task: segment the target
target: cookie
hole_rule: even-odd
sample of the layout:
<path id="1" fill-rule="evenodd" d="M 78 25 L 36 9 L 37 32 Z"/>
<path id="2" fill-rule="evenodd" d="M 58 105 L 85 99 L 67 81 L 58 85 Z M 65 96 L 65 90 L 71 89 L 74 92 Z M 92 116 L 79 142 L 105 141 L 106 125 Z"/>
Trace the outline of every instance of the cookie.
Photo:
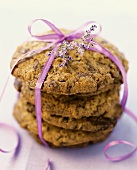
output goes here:
<path id="1" fill-rule="evenodd" d="M 14 86 L 18 92 L 22 92 L 23 96 L 27 99 L 30 99 L 33 103 L 34 105 L 34 89 L 30 88 L 28 82 L 23 82 L 23 84 L 21 80 L 16 78 L 14 82 Z M 75 96 L 94 96 L 100 94 L 100 91 L 97 91 L 93 93 L 78 93 L 74 95 L 63 95 L 51 93 L 47 93 L 43 91 L 42 90 L 42 95 L 52 94 L 55 98 L 62 96 L 65 96 L 66 100 L 68 97 L 68 100 L 71 96 L 71 98 Z M 102 92 L 101 93 L 109 91 L 115 89 L 120 89 L 120 87 L 121 83 L 119 82 L 114 82 L 114 83 L 107 87 L 106 89 L 102 90 Z M 44 95 L 43 97 L 45 97 Z"/>
<path id="2" fill-rule="evenodd" d="M 51 125 L 46 122 L 43 121 L 42 129 L 43 135 L 43 139 L 44 137 L 45 141 L 49 142 L 56 146 L 60 147 L 64 147 L 69 146 L 76 145 L 89 142 L 96 143 L 105 140 L 109 135 L 113 129 L 114 127 L 112 126 L 105 130 L 101 130 L 96 133 L 84 131 L 76 130 L 70 130 L 61 128 Z M 27 129 L 29 132 L 37 135 L 38 134 L 37 127 L 36 118 L 31 113 L 20 109 L 16 103 L 14 110 L 14 116 L 19 123 L 22 127 Z"/>
<path id="3" fill-rule="evenodd" d="M 93 94 L 96 92 L 100 93 L 107 90 L 115 83 L 122 83 L 122 77 L 119 70 L 115 64 L 108 58 L 102 54 L 89 50 L 85 50 L 83 56 L 81 56 L 74 50 L 69 50 L 68 55 L 73 59 L 68 62 L 67 67 L 58 67 L 64 60 L 63 58 L 56 57 L 52 65 L 44 82 L 42 87 L 42 91 L 44 91 L 48 93 L 57 94 L 71 95 L 79 93 L 89 93 Z M 34 89 L 37 81 L 42 69 L 48 58 L 47 54 L 50 50 L 47 50 L 39 54 L 34 55 L 32 58 L 26 59 L 22 62 L 18 64 L 15 68 L 12 73 L 15 77 L 19 78 L 23 81 L 27 82 L 30 88 Z M 17 59 L 30 50 L 37 49 L 46 45 L 46 43 L 37 41 L 30 41 L 32 42 L 27 42 L 18 47 L 16 51 L 13 56 L 11 63 L 11 68 Z M 116 47 L 105 40 L 99 37 L 95 40 L 108 50 L 114 55 L 121 60 L 122 63 L 126 70 L 128 69 L 127 62 L 122 53 L 118 51 Z"/>
<path id="4" fill-rule="evenodd" d="M 103 114 L 111 108 L 116 104 L 119 103 L 119 86 L 115 86 L 115 87 L 113 90 L 102 93 L 100 95 L 92 96 L 86 96 L 68 95 L 70 96 L 62 95 L 54 95 L 43 92 L 41 94 L 42 102 L 42 106 L 43 114 L 45 112 L 51 115 L 55 115 L 65 117 L 75 118 L 78 119 L 82 117 L 97 116 L 99 116 Z M 30 103 L 29 110 L 31 112 L 33 112 L 35 109 L 36 108 L 32 105 L 30 104 L 34 104 L 34 90 L 28 88 L 28 86 L 21 86 L 20 90 L 20 94 L 23 99 L 25 99 L 21 101 L 24 102 L 24 106 L 26 102 Z"/>
<path id="5" fill-rule="evenodd" d="M 67 129 L 80 130 L 87 131 L 96 132 L 100 130 L 104 130 L 108 128 L 110 126 L 115 126 L 116 123 L 118 118 L 119 118 L 122 112 L 120 105 L 119 106 L 118 104 L 111 108 L 110 108 L 108 112 L 105 112 L 102 116 L 94 117 L 96 116 L 84 117 L 80 118 L 82 119 L 78 119 L 72 118 L 59 116 L 53 115 L 51 115 L 47 112 L 46 111 L 42 113 L 42 116 L 43 120 L 52 125 L 54 125 L 58 127 L 61 127 Z M 23 109 L 29 112 L 31 105 L 32 104 L 26 103 L 25 102 L 25 107 L 22 103 L 22 99 L 20 99 L 17 103 L 18 107 L 20 107 L 20 109 L 25 108 Z M 34 115 L 35 115 L 35 113 L 34 111 L 30 113 Z"/>
<path id="6" fill-rule="evenodd" d="M 87 142 L 87 143 L 81 143 L 81 144 L 77 144 L 77 145 L 70 145 L 70 146 L 65 146 L 70 148 L 82 148 L 82 147 L 87 147 L 91 142 Z M 29 133 L 35 139 L 35 141 L 37 141 L 39 144 L 42 144 L 41 140 L 39 138 L 38 135 L 32 133 L 31 132 Z M 52 148 L 59 148 L 59 146 L 57 146 L 52 144 L 53 143 L 47 142 L 49 146 Z M 60 147 L 61 147 L 61 146 Z"/>
<path id="7" fill-rule="evenodd" d="M 73 118 L 59 116 L 51 115 L 45 112 L 44 112 L 43 116 L 43 120 L 50 124 L 67 129 L 78 130 L 87 131 L 96 132 L 98 131 L 107 129 L 112 126 L 115 126 L 117 122 L 117 118 L 119 118 L 122 112 L 122 110 L 119 106 L 115 106 L 114 108 L 109 111 L 104 113 L 103 116 L 95 117 L 89 116 L 91 117 L 82 117 L 81 119 L 77 119 Z"/>

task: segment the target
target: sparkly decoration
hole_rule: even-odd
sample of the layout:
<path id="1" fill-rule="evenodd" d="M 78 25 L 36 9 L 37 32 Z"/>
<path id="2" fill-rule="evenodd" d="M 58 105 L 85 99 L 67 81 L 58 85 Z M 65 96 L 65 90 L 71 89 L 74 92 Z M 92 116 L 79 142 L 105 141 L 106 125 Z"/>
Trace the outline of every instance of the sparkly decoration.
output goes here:
<path id="1" fill-rule="evenodd" d="M 79 53 L 81 57 L 83 55 L 84 51 L 84 46 L 83 45 L 81 46 L 82 45 L 78 46 L 77 51 L 76 49 L 76 53 Z"/>
<path id="2" fill-rule="evenodd" d="M 91 26 L 90 29 L 91 31 L 95 31 L 95 28 L 97 28 L 97 24 L 96 26 L 95 24 Z"/>
<path id="3" fill-rule="evenodd" d="M 94 29 L 98 27 L 96 25 L 92 25 L 90 28 L 90 30 L 86 30 L 86 31 L 82 38 L 81 37 L 82 43 L 80 44 L 81 46 L 81 48 L 85 49 L 89 49 L 95 45 L 97 43 L 94 42 L 94 38 L 92 34 L 93 33 L 91 32 L 96 30 Z"/>
<path id="4" fill-rule="evenodd" d="M 64 40 L 62 44 L 59 46 L 58 51 L 57 53 L 56 51 L 56 58 L 58 58 L 59 57 L 64 59 L 64 60 L 59 66 L 59 67 L 63 67 L 67 65 L 70 60 L 71 60 L 73 59 L 69 56 L 68 51 L 68 50 L 72 50 L 76 49 L 76 53 L 80 55 L 81 57 L 84 53 L 85 49 L 87 49 L 87 50 L 94 46 L 96 43 L 94 41 L 94 35 L 93 37 L 92 33 L 97 27 L 97 25 L 92 25 L 88 31 L 87 29 L 84 35 L 83 35 L 81 39 L 82 41 L 83 42 L 79 43 L 75 41 L 71 41 L 71 42 Z M 47 55 L 50 57 L 51 55 L 55 53 L 52 49 Z"/>

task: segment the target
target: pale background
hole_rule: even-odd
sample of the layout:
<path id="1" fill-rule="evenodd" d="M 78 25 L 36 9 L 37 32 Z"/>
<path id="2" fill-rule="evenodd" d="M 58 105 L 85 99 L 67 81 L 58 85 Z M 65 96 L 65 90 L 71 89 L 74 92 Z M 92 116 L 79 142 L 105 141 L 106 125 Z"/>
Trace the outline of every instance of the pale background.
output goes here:
<path id="1" fill-rule="evenodd" d="M 127 106 L 137 114 L 137 87 L 137 58 L 137 0 L 117 0 L 113 1 L 109 0 L 80 0 L 21 0 L 0 0 L 0 92 L 9 73 L 9 63 L 13 53 L 18 45 L 24 41 L 29 37 L 27 30 L 27 26 L 30 21 L 36 18 L 43 18 L 53 22 L 56 26 L 64 28 L 74 29 L 86 22 L 92 20 L 98 21 L 102 25 L 103 29 L 101 35 L 119 47 L 129 61 L 129 66 L 130 68 L 128 73 L 129 95 Z M 13 78 L 12 76 L 8 85 L 3 99 L 0 105 L 0 122 L 5 122 L 14 126 L 20 133 L 22 140 L 22 146 L 19 154 L 15 161 L 12 160 L 12 154 L 4 154 L 0 153 L 0 170 L 45 170 L 46 161 L 49 157 L 53 164 L 52 169 L 57 170 L 107 170 L 137 170 L 137 153 L 129 159 L 122 162 L 113 163 L 106 160 L 103 154 L 103 148 L 109 141 L 118 139 L 129 140 L 137 145 L 137 126 L 132 120 L 125 115 L 123 116 L 112 135 L 108 139 L 108 140 L 100 144 L 80 149 L 48 149 L 35 143 L 29 136 L 26 131 L 20 128 L 12 116 L 13 106 L 16 100 L 16 93 L 13 87 Z M 2 139 L 6 138 L 6 143 L 10 144 L 13 140 L 8 132 L 4 133 L 0 129 L 0 148 Z"/>

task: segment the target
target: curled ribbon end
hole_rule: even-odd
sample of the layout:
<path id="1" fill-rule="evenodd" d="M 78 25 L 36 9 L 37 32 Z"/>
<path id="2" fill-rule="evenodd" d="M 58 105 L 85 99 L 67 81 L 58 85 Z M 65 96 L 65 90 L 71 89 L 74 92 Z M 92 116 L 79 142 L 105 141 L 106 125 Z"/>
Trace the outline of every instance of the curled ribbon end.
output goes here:
<path id="1" fill-rule="evenodd" d="M 121 161 L 126 159 L 132 156 L 137 150 L 137 146 L 134 145 L 134 144 L 127 141 L 121 140 L 115 140 L 117 141 L 113 141 L 106 145 L 106 147 L 104 149 L 104 154 L 107 159 L 114 162 Z M 128 153 L 121 156 L 116 157 L 110 156 L 107 154 L 107 152 L 110 148 L 111 150 L 111 146 L 112 147 L 120 144 L 124 144 L 132 147 L 134 149 L 132 151 Z"/>
<path id="2" fill-rule="evenodd" d="M 10 150 L 0 148 L 0 152 L 5 153 L 9 153 L 14 151 L 14 156 L 15 156 L 19 153 L 20 147 L 21 142 L 19 133 L 17 132 L 15 128 L 11 126 L 4 123 L 0 123 L 0 127 L 1 127 L 8 130 L 12 131 L 12 132 L 14 135 L 16 139 L 16 141 L 15 145 L 12 149 L 8 149 Z"/>
<path id="3" fill-rule="evenodd" d="M 49 170 L 51 167 L 51 162 L 49 158 L 47 162 L 46 169 L 44 170 Z"/>

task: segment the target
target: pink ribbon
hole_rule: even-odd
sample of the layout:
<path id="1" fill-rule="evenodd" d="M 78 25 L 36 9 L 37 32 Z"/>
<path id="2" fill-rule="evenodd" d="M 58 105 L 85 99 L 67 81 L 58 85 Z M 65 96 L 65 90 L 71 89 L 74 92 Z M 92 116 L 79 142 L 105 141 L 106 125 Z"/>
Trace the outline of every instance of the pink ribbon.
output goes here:
<path id="1" fill-rule="evenodd" d="M 104 149 L 104 154 L 107 159 L 111 161 L 121 161 L 126 159 L 132 156 L 137 150 L 137 146 L 130 142 L 123 140 L 116 140 L 114 141 L 113 141 L 107 144 L 105 148 Z M 111 149 L 113 147 L 117 145 L 120 145 L 118 144 L 123 145 L 127 145 L 133 148 L 134 149 L 130 152 L 121 156 L 117 157 L 113 157 L 108 155 L 107 151 Z M 129 109 L 125 108 L 124 109 L 125 113 L 129 116 L 137 123 L 137 118 Z"/>
<path id="2" fill-rule="evenodd" d="M 95 22 L 93 21 L 88 22 L 84 24 L 79 28 L 77 30 L 73 31 L 66 35 L 65 35 L 54 25 L 48 21 L 43 19 L 37 19 L 33 21 L 32 21 L 30 25 L 28 26 L 28 30 L 31 36 L 36 39 L 42 41 L 49 42 L 49 46 L 48 44 L 46 47 L 33 51 L 35 53 L 39 53 L 47 49 L 49 49 L 49 47 L 54 46 L 53 50 L 55 53 L 50 56 L 47 61 L 43 68 L 41 73 L 36 84 L 35 91 L 35 105 L 37 121 L 38 131 L 39 136 L 44 145 L 48 146 L 47 145 L 47 144 L 43 138 L 42 135 L 42 122 L 41 99 L 41 88 L 44 81 L 53 62 L 56 56 L 56 53 L 60 44 L 63 43 L 64 40 L 69 41 L 69 40 L 73 40 L 81 38 L 84 33 L 83 30 L 85 27 L 94 23 L 95 25 Z M 96 51 L 103 54 L 107 57 L 111 59 L 118 67 L 120 70 L 123 77 L 124 86 L 124 90 L 123 97 L 121 103 L 121 104 L 124 109 L 127 100 L 128 92 L 128 88 L 126 74 L 125 68 L 123 66 L 120 60 L 111 54 L 111 53 L 96 42 L 95 43 L 94 47 L 91 47 L 87 50 L 91 50 Z M 33 35 L 31 31 L 32 25 L 37 21 L 41 21 L 48 25 L 55 33 L 46 35 L 42 35 L 38 36 L 37 35 Z M 101 30 L 101 26 L 99 26 L 99 30 L 95 35 L 93 32 L 93 37 L 97 36 L 100 32 Z"/>
<path id="3" fill-rule="evenodd" d="M 41 100 L 41 88 L 44 81 L 53 62 L 56 56 L 56 52 L 58 51 L 58 47 L 62 44 L 64 40 L 69 41 L 70 41 L 81 38 L 82 37 L 84 33 L 83 29 L 87 26 L 91 24 L 97 24 L 93 21 L 90 21 L 84 24 L 79 28 L 73 31 L 66 35 L 65 35 L 54 25 L 50 22 L 46 20 L 42 19 L 37 19 L 33 21 L 32 21 L 30 25 L 28 26 L 28 30 L 31 36 L 35 39 L 41 41 L 48 42 L 48 45 L 42 48 L 36 50 L 32 50 L 28 52 L 19 58 L 13 66 L 11 70 L 11 73 L 18 63 L 23 62 L 21 61 L 25 58 L 30 58 L 39 53 L 52 47 L 54 52 L 48 59 L 43 68 L 36 84 L 35 89 L 35 104 L 37 123 L 38 129 L 38 133 L 39 137 L 45 146 L 49 146 L 48 145 L 45 141 L 42 136 L 42 121 Z M 114 141 L 109 143 L 104 149 L 104 153 L 107 159 L 111 160 L 112 161 L 119 161 L 125 159 L 129 157 L 134 153 L 136 152 L 137 148 L 134 144 L 131 143 L 126 141 L 122 141 L 118 140 L 119 141 Z M 96 42 L 94 46 L 89 48 L 88 50 L 90 50 L 98 52 L 102 54 L 103 54 L 110 59 L 116 64 L 119 69 L 121 73 L 123 78 L 124 88 L 123 96 L 121 101 L 121 105 L 124 111 L 136 121 L 137 121 L 137 118 L 132 112 L 125 108 L 126 103 L 128 95 L 127 75 L 125 69 L 122 64 L 120 60 L 113 55 L 106 49 Z M 134 149 L 131 153 L 115 158 L 108 156 L 107 151 L 109 149 L 113 146 L 117 145 L 118 144 L 124 144 L 132 146 Z M 55 33 L 51 34 L 43 35 L 37 36 L 39 35 L 33 35 L 31 31 L 32 25 L 37 21 L 41 21 L 48 25 L 53 31 Z M 94 37 L 98 35 L 101 31 L 101 26 L 99 26 L 99 30 L 97 33 L 93 33 L 92 36 Z M 6 86 L 5 84 L 5 86 L 2 93 L 0 97 L 0 101 L 1 100 L 5 90 Z M 47 169 L 49 168 L 50 164 L 49 159 Z"/>
<path id="4" fill-rule="evenodd" d="M 115 161 L 113 162 L 124 160 L 132 156 L 137 150 L 137 146 L 130 142 L 122 140 L 115 140 L 117 141 L 113 141 L 106 145 L 106 147 L 104 149 L 104 154 L 107 159 L 111 161 Z M 110 148 L 114 146 L 118 145 L 121 144 L 127 145 L 133 147 L 133 151 L 130 152 L 130 153 L 122 155 L 122 156 L 117 157 L 113 157 L 108 155 L 107 152 Z"/>
<path id="5" fill-rule="evenodd" d="M 42 120 L 41 101 L 41 88 L 44 81 L 53 62 L 56 56 L 56 53 L 58 49 L 58 46 L 65 40 L 73 40 L 81 38 L 83 34 L 83 31 L 82 31 L 87 25 L 95 23 L 96 22 L 91 21 L 86 23 L 76 30 L 69 33 L 70 34 L 65 35 L 54 25 L 48 21 L 46 20 L 40 19 L 36 19 L 29 25 L 28 30 L 31 36 L 36 39 L 41 41 L 45 41 L 50 43 L 49 45 L 41 49 L 36 50 L 35 52 L 38 53 L 43 51 L 47 49 L 52 46 L 54 46 L 53 50 L 55 53 L 50 56 L 45 64 L 36 84 L 35 91 L 35 101 L 36 113 L 38 129 L 38 133 L 40 138 L 43 143 L 43 144 L 47 146 L 47 144 L 43 138 L 42 135 L 42 123 L 41 118 Z M 111 142 L 105 147 L 104 152 L 106 158 L 112 161 L 118 161 L 123 160 L 129 157 L 134 153 L 136 152 L 137 148 L 135 145 L 129 142 L 125 141 L 114 141 L 112 142 Z M 90 47 L 88 50 L 96 51 L 102 54 L 103 54 L 110 59 L 116 64 L 119 69 L 121 73 L 123 78 L 124 88 L 123 96 L 121 101 L 121 105 L 124 111 L 130 115 L 134 120 L 137 120 L 136 116 L 130 111 L 129 110 L 125 108 L 126 102 L 127 102 L 128 92 L 127 75 L 125 69 L 122 64 L 120 60 L 99 44 L 96 41 L 94 47 Z M 120 157 L 114 158 L 107 155 L 107 150 L 111 148 L 113 146 L 118 144 L 125 144 L 134 147 L 134 149 L 131 153 L 124 155 Z M 38 21 L 38 20 L 43 22 L 49 26 L 55 33 L 53 34 L 44 35 L 40 36 L 33 35 L 31 32 L 31 29 L 34 22 Z M 95 37 L 101 32 L 101 28 L 99 25 L 99 32 L 91 36 Z"/>
<path id="6" fill-rule="evenodd" d="M 51 164 L 50 160 L 48 159 L 47 163 L 46 168 L 45 170 L 50 170 Z"/>
<path id="7" fill-rule="evenodd" d="M 50 44 L 45 47 L 34 51 L 32 52 L 37 53 L 39 53 L 49 48 L 50 47 L 54 46 L 53 50 L 54 52 L 48 59 L 42 70 L 40 75 L 36 84 L 35 91 L 35 106 L 37 121 L 38 131 L 39 137 L 44 145 L 47 146 L 48 146 L 42 136 L 42 119 L 41 102 L 41 88 L 44 81 L 53 62 L 56 56 L 56 53 L 58 50 L 59 45 L 63 43 L 64 40 L 69 41 L 70 41 L 81 38 L 84 33 L 82 30 L 87 26 L 96 22 L 92 21 L 86 23 L 76 30 L 71 32 L 70 33 L 66 35 L 61 32 L 57 27 L 48 21 L 43 19 L 37 19 L 33 21 L 32 21 L 30 25 L 28 26 L 28 30 L 31 36 L 36 39 L 42 41 L 48 42 Z M 41 21 L 48 25 L 55 33 L 46 35 L 42 35 L 38 36 L 37 35 L 33 35 L 31 31 L 32 25 L 37 21 Z M 101 26 L 97 34 L 93 34 L 93 36 L 97 36 L 100 31 L 101 31 Z M 91 49 L 96 51 L 96 49 L 91 48 Z"/>
<path id="8" fill-rule="evenodd" d="M 15 148 L 10 149 L 12 150 L 7 150 L 0 148 L 0 152 L 5 153 L 9 153 L 13 151 L 15 151 L 14 155 L 15 157 L 18 153 L 20 148 L 20 135 L 19 134 L 14 127 L 11 126 L 4 123 L 0 123 L 0 128 L 3 128 L 12 130 L 13 133 L 17 140 L 15 141 L 17 141 L 14 147 Z"/>

